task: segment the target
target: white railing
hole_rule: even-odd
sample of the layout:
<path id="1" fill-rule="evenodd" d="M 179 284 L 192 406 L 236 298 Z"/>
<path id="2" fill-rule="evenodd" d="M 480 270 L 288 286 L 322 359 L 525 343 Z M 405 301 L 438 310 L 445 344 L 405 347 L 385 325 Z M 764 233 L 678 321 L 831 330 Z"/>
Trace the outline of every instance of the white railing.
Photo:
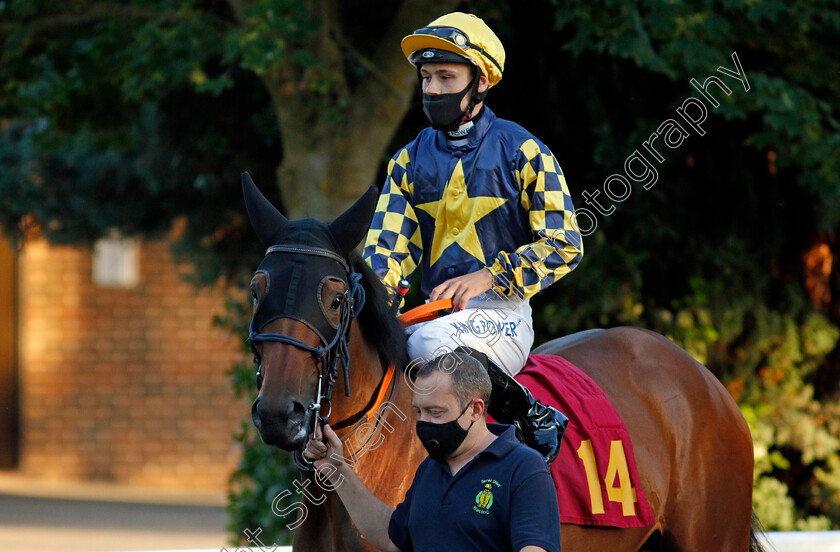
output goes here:
<path id="1" fill-rule="evenodd" d="M 768 552 L 840 552 L 840 531 L 824 531 L 822 532 L 773 532 L 765 533 L 762 542 Z M 293 552 L 291 547 L 262 548 L 256 547 L 229 547 L 217 549 L 153 551 L 149 552 L 277 552 Z M 768 543 L 771 547 L 766 546 Z"/>

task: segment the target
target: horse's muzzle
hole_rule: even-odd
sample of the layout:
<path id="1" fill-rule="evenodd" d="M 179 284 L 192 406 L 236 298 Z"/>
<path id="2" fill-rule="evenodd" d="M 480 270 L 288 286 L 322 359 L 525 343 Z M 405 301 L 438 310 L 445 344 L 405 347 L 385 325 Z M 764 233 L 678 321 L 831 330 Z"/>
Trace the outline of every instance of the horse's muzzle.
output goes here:
<path id="1" fill-rule="evenodd" d="M 304 445 L 312 415 L 299 400 L 287 399 L 275 407 L 258 397 L 252 405 L 252 419 L 255 426 L 258 430 L 264 443 L 288 451 L 300 449 Z"/>

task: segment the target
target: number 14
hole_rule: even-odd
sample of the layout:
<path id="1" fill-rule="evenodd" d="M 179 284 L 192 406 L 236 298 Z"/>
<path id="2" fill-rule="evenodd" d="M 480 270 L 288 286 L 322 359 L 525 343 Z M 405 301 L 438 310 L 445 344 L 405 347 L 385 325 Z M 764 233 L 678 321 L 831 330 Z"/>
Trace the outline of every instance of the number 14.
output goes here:
<path id="1" fill-rule="evenodd" d="M 608 500 L 621 503 L 623 516 L 635 516 L 636 491 L 631 484 L 629 470 L 623 445 L 621 440 L 611 440 L 608 466 L 604 482 L 606 487 Z M 590 495 L 592 514 L 604 514 L 605 511 L 595 455 L 591 440 L 583 440 L 577 451 L 578 457 L 583 461 Z M 618 486 L 615 485 L 616 475 L 618 479 Z"/>

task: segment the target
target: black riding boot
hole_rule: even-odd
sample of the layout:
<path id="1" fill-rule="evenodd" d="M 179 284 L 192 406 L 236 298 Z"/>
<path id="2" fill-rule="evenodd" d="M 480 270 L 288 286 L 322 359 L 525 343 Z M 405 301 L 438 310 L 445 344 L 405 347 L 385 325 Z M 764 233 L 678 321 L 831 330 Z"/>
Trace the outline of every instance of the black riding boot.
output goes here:
<path id="1" fill-rule="evenodd" d="M 481 363 L 487 370 L 492 386 L 488 412 L 497 422 L 515 425 L 518 437 L 525 444 L 541 453 L 548 466 L 559 454 L 562 437 L 568 424 L 568 418 L 551 406 L 544 405 L 534 398 L 529 391 L 504 370 L 488 358 L 484 353 L 468 347 L 460 346 L 454 351 L 467 353 Z"/>

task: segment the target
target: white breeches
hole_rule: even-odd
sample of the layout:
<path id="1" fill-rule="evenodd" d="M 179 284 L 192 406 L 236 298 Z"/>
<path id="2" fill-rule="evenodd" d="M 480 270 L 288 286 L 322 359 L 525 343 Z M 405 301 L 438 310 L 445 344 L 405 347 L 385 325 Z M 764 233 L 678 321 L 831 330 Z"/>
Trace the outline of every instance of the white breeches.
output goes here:
<path id="1" fill-rule="evenodd" d="M 511 375 L 518 373 L 524 365 L 534 341 L 533 325 L 530 306 L 527 301 L 515 302 L 489 303 L 476 298 L 467 303 L 467 309 L 446 315 L 434 320 L 416 324 L 405 329 L 408 336 L 408 353 L 412 360 L 422 359 L 428 361 L 442 354 L 449 352 L 462 345 L 481 351 Z"/>

